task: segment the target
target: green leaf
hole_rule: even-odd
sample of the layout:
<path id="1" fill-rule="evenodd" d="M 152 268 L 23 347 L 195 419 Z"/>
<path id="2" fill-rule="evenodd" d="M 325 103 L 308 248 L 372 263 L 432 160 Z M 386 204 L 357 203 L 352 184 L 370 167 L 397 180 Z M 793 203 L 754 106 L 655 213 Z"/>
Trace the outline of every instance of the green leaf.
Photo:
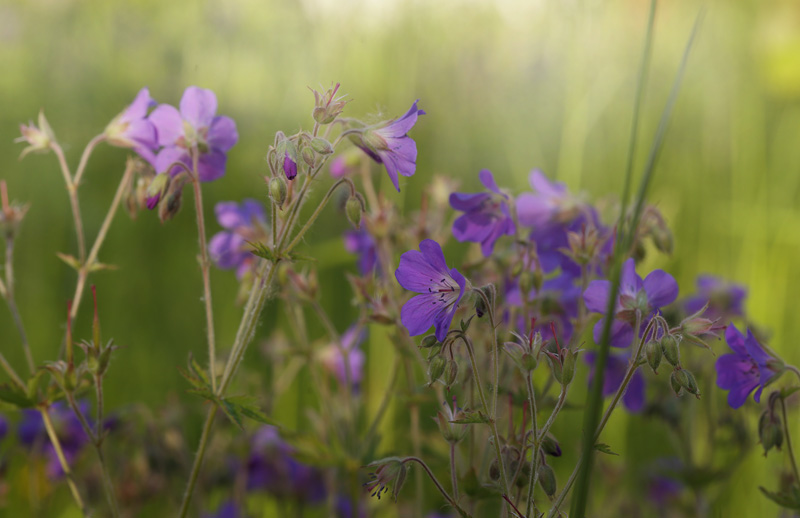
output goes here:
<path id="1" fill-rule="evenodd" d="M 244 428 L 238 408 L 233 404 L 224 399 L 218 401 L 220 407 L 229 419 L 235 424 L 243 431 Z"/>
<path id="2" fill-rule="evenodd" d="M 610 455 L 615 455 L 617 456 L 620 455 L 612 451 L 609 445 L 604 443 L 596 443 L 594 447 L 594 449 L 600 452 Z"/>
<path id="3" fill-rule="evenodd" d="M 240 414 L 251 419 L 264 424 L 277 425 L 276 421 L 271 419 L 262 411 L 257 399 L 251 396 L 242 395 L 244 396 L 234 396 L 226 398 L 226 402 L 236 407 Z"/>
<path id="4" fill-rule="evenodd" d="M 23 390 L 16 386 L 6 383 L 1 385 L 0 386 L 0 400 L 4 401 L 22 409 L 25 408 L 30 408 L 35 406 L 36 402 L 27 395 L 25 390 Z"/>
<path id="5" fill-rule="evenodd" d="M 796 486 L 792 486 L 790 492 L 782 491 L 784 492 L 772 492 L 760 486 L 759 488 L 765 496 L 782 507 L 795 510 L 800 510 L 800 491 Z"/>
<path id="6" fill-rule="evenodd" d="M 253 242 L 249 241 L 247 242 L 252 248 L 251 253 L 258 256 L 275 263 L 278 259 L 272 250 L 262 243 L 258 242 Z"/>

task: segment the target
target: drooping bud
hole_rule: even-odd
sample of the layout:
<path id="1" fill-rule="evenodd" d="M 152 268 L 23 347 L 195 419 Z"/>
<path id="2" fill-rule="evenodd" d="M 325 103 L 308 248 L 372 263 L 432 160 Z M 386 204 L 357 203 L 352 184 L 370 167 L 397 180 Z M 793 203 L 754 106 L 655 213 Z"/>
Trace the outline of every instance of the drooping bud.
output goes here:
<path id="1" fill-rule="evenodd" d="M 282 167 L 284 173 L 287 179 L 290 180 L 294 179 L 297 175 L 297 147 L 290 139 L 281 136 L 282 134 L 277 137 L 278 139 L 276 150 L 278 160 Z"/>
<path id="2" fill-rule="evenodd" d="M 182 205 L 182 197 L 184 184 L 187 182 L 185 175 L 181 174 L 173 179 L 170 183 L 164 199 L 159 205 L 159 218 L 162 223 L 172 219 L 179 211 Z M 166 175 L 158 175 L 161 176 L 168 176 Z"/>
<path id="3" fill-rule="evenodd" d="M 562 455 L 562 451 L 558 442 L 552 435 L 548 433 L 542 440 L 541 448 L 544 453 L 555 457 L 559 457 Z"/>
<path id="4" fill-rule="evenodd" d="M 435 335 L 426 335 L 421 342 L 420 347 L 423 348 L 429 348 L 433 347 L 439 343 Z"/>
<path id="5" fill-rule="evenodd" d="M 154 209 L 158 204 L 162 197 L 169 187 L 171 181 L 170 174 L 163 173 L 155 176 L 150 182 L 147 188 L 145 201 L 146 207 L 150 210 Z"/>
<path id="6" fill-rule="evenodd" d="M 444 375 L 444 381 L 446 386 L 449 387 L 456 383 L 459 369 L 458 362 L 454 360 L 449 360 L 446 367 Z"/>
<path id="7" fill-rule="evenodd" d="M 657 374 L 657 369 L 660 364 L 662 357 L 662 348 L 660 342 L 653 340 L 649 340 L 645 346 L 645 354 L 649 365 L 653 371 L 653 372 Z"/>
<path id="8" fill-rule="evenodd" d="M 674 369 L 670 377 L 670 381 L 671 387 L 676 396 L 682 396 L 683 388 L 689 383 L 684 369 Z"/>
<path id="9" fill-rule="evenodd" d="M 441 355 L 437 355 L 430 361 L 428 371 L 428 378 L 431 385 L 437 381 L 442 375 L 447 365 L 447 361 Z"/>
<path id="10" fill-rule="evenodd" d="M 406 479 L 407 469 L 402 459 L 395 457 L 391 457 L 370 463 L 367 467 L 374 467 L 376 468 L 371 481 L 365 484 L 365 486 L 372 496 L 377 496 L 379 500 L 382 493 L 388 492 L 390 485 L 392 490 L 392 497 L 396 500 L 399 493 Z"/>
<path id="11" fill-rule="evenodd" d="M 499 465 L 496 459 L 490 464 L 489 471 L 489 478 L 494 481 L 498 481 L 500 479 L 501 473 Z"/>
<path id="12" fill-rule="evenodd" d="M 468 425 L 453 423 L 459 416 L 461 412 L 457 410 L 455 396 L 453 396 L 453 402 L 452 407 L 445 402 L 444 406 L 444 410 L 440 410 L 437 414 L 435 420 L 444 439 L 450 443 L 458 443 L 463 439 L 468 431 Z"/>
<path id="13" fill-rule="evenodd" d="M 287 197 L 287 187 L 285 181 L 279 177 L 272 177 L 268 183 L 268 188 L 270 196 L 275 204 L 281 208 Z"/>
<path id="14" fill-rule="evenodd" d="M 570 384 L 574 377 L 576 361 L 576 353 L 571 350 L 567 350 L 563 360 L 562 370 L 561 377 L 561 384 L 565 386 Z"/>
<path id="15" fill-rule="evenodd" d="M 664 357 L 672 365 L 677 367 L 680 362 L 680 357 L 678 344 L 676 339 L 671 335 L 668 334 L 663 336 L 660 341 Z"/>
<path id="16" fill-rule="evenodd" d="M 346 215 L 351 224 L 357 229 L 359 230 L 364 207 L 362 202 L 358 196 L 351 196 L 346 203 L 345 210 Z"/>
<path id="17" fill-rule="evenodd" d="M 316 152 L 322 155 L 327 155 L 332 154 L 334 150 L 330 142 L 324 138 L 318 137 L 313 137 L 310 143 L 312 149 Z"/>
<path id="18" fill-rule="evenodd" d="M 768 405 L 768 408 L 760 415 L 758 430 L 760 441 L 764 450 L 764 455 L 766 458 L 768 451 L 774 447 L 780 450 L 783 442 L 783 436 L 782 423 L 779 417 L 775 414 L 773 405 Z M 770 403 L 773 399 L 771 394 Z M 777 395 L 777 392 L 772 393 Z"/>
<path id="19" fill-rule="evenodd" d="M 313 150 L 304 147 L 301 152 L 301 156 L 303 160 L 308 166 L 313 168 L 315 164 L 316 159 Z"/>
<path id="20" fill-rule="evenodd" d="M 538 468 L 539 482 L 542 488 L 549 497 L 551 497 L 555 495 L 557 488 L 556 480 L 554 471 L 548 464 L 541 463 Z"/>

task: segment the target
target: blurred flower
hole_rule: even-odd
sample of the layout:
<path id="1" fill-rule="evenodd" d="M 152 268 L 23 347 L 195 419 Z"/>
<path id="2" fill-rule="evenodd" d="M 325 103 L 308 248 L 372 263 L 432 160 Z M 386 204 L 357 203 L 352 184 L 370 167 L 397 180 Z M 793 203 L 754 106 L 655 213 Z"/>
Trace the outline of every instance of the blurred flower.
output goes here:
<path id="1" fill-rule="evenodd" d="M 674 479 L 664 476 L 653 476 L 649 481 L 647 488 L 647 497 L 657 508 L 662 508 L 678 497 L 685 487 L 682 483 Z"/>
<path id="2" fill-rule="evenodd" d="M 706 316 L 711 319 L 720 318 L 728 319 L 734 317 L 744 317 L 743 303 L 748 291 L 743 285 L 732 283 L 711 275 L 699 275 L 696 284 L 698 293 L 687 298 L 684 302 L 686 313 L 697 313 L 707 302 L 709 306 L 706 312 Z"/>
<path id="3" fill-rule="evenodd" d="M 343 177 L 355 171 L 363 156 L 356 148 L 350 148 L 345 151 L 334 158 L 333 159 L 330 164 L 330 173 L 333 178 L 338 179 Z"/>
<path id="4" fill-rule="evenodd" d="M 341 349 L 336 343 L 331 343 L 320 352 L 322 363 L 326 370 L 335 375 L 341 385 L 346 385 L 347 373 L 345 369 L 345 359 L 343 350 L 347 351 L 347 356 L 351 386 L 357 390 L 360 383 L 363 378 L 363 371 L 365 360 L 365 356 L 363 351 L 359 347 L 365 338 L 366 331 L 354 325 L 342 334 L 340 338 L 341 344 Z"/>
<path id="5" fill-rule="evenodd" d="M 244 275 L 255 263 L 254 257 L 247 242 L 258 242 L 266 239 L 266 214 L 262 204 L 252 199 L 244 199 L 240 205 L 235 202 L 221 202 L 216 205 L 215 211 L 219 224 L 227 230 L 215 234 L 211 239 L 208 246 L 211 259 L 220 269 L 235 269 L 237 277 L 241 279 Z"/>
<path id="6" fill-rule="evenodd" d="M 0 442 L 4 439 L 7 434 L 8 430 L 8 422 L 4 415 L 0 414 Z"/>
<path id="7" fill-rule="evenodd" d="M 358 266 L 359 270 L 362 275 L 367 275 L 377 268 L 377 250 L 375 241 L 371 234 L 363 228 L 359 230 L 349 230 L 344 233 L 344 244 L 347 251 L 358 255 Z"/>
<path id="8" fill-rule="evenodd" d="M 509 197 L 500 191 L 490 171 L 482 170 L 479 174 L 480 182 L 491 192 L 470 194 L 464 193 L 451 193 L 449 201 L 452 208 L 465 213 L 454 221 L 453 228 L 453 236 L 459 241 L 480 242 L 483 255 L 487 257 L 491 255 L 496 241 L 503 235 L 513 235 L 515 231 L 515 226 L 510 214 L 507 201 Z"/>
<path id="9" fill-rule="evenodd" d="M 602 394 L 606 397 L 616 393 L 623 381 L 629 365 L 629 355 L 625 354 L 621 355 L 609 354 L 605 370 Z M 625 407 L 631 412 L 635 413 L 640 411 L 644 408 L 645 400 L 645 382 L 640 370 L 638 368 L 634 373 L 622 399 Z M 586 363 L 590 365 L 591 369 L 588 381 L 589 387 L 593 383 L 597 353 L 593 351 L 588 351 L 583 354 Z"/>
<path id="10" fill-rule="evenodd" d="M 742 406 L 751 392 L 756 389 L 754 400 L 759 403 L 762 389 L 783 371 L 783 366 L 781 361 L 772 357 L 758 342 L 748 328 L 746 339 L 732 323 L 727 329 L 725 336 L 728 344 L 735 353 L 726 354 L 718 358 L 715 365 L 717 372 L 717 386 L 724 390 L 729 390 L 728 403 L 732 408 L 736 409 Z"/>
<path id="11" fill-rule="evenodd" d="M 573 330 L 572 320 L 578 317 L 578 300 L 581 294 L 581 287 L 575 284 L 575 279 L 567 273 L 563 273 L 555 277 L 543 281 L 540 289 L 532 288 L 528 293 L 528 298 L 536 318 L 535 332 L 550 333 L 550 323 L 554 322 L 560 339 L 567 343 L 571 338 Z M 506 286 L 506 292 L 505 301 L 508 306 L 523 307 L 522 290 L 519 282 L 512 280 Z M 518 329 L 524 329 L 527 324 L 525 316 L 520 314 L 516 324 Z"/>
<path id="12" fill-rule="evenodd" d="M 391 487 L 393 497 L 395 501 L 406 479 L 407 473 L 407 469 L 404 462 L 399 457 L 390 457 L 370 463 L 367 467 L 376 469 L 371 474 L 373 478 L 364 485 L 371 496 L 376 496 L 379 500 L 382 493 L 388 492 Z"/>
<path id="13" fill-rule="evenodd" d="M 395 276 L 400 285 L 406 289 L 420 294 L 407 301 L 401 311 L 401 322 L 412 337 L 426 332 L 432 325 L 436 328 L 435 336 L 440 341 L 444 340 L 450 327 L 454 315 L 466 287 L 466 280 L 455 268 L 448 269 L 440 245 L 433 240 L 427 239 L 421 242 L 419 246 L 420 251 L 412 250 L 402 254 Z"/>
<path id="14" fill-rule="evenodd" d="M 312 504 L 323 501 L 326 495 L 323 477 L 320 471 L 293 458 L 293 448 L 282 440 L 276 428 L 268 425 L 260 427 L 251 439 L 251 449 L 247 464 L 247 490 L 264 490 L 279 498 L 287 498 Z"/>
<path id="15" fill-rule="evenodd" d="M 243 516 L 239 508 L 234 501 L 229 500 L 224 502 L 220 504 L 215 513 L 211 514 L 207 513 L 203 515 L 206 518 L 239 518 Z"/>
<path id="16" fill-rule="evenodd" d="M 151 113 L 149 119 L 156 127 L 159 146 L 165 146 L 157 155 L 155 165 L 157 173 L 169 173 L 174 176 L 183 170 L 179 167 L 169 167 L 176 162 L 181 162 L 191 171 L 192 165 L 191 151 L 196 149 L 198 154 L 198 176 L 201 181 L 211 181 L 224 176 L 227 157 L 226 152 L 236 144 L 238 135 L 235 123 L 230 117 L 216 116 L 217 102 L 215 94 L 210 90 L 192 86 L 186 89 L 180 103 L 180 111 L 170 105 L 161 104 Z"/>
<path id="17" fill-rule="evenodd" d="M 335 518 L 367 518 L 366 509 L 361 505 L 358 506 L 358 510 L 356 513 L 352 499 L 344 495 L 339 495 L 336 501 L 335 514 Z"/>
<path id="18" fill-rule="evenodd" d="M 155 151 L 158 147 L 158 140 L 155 125 L 147 117 L 147 111 L 157 103 L 150 97 L 148 88 L 142 88 L 129 106 L 112 120 L 105 129 L 104 134 L 109 144 L 125 148 L 131 148 L 151 164 L 155 163 Z"/>
<path id="19" fill-rule="evenodd" d="M 550 182 L 540 170 L 533 170 L 529 176 L 529 182 L 535 193 L 521 193 L 517 198 L 516 202 L 519 221 L 521 225 L 533 227 L 545 227 L 555 223 L 566 223 L 575 219 L 581 212 L 583 205 L 578 198 L 571 194 L 562 182 Z"/>
<path id="20" fill-rule="evenodd" d="M 619 292 L 614 312 L 614 320 L 612 324 L 611 345 L 618 347 L 626 347 L 632 343 L 634 326 L 637 310 L 641 315 L 644 324 L 653 312 L 673 302 L 678 296 L 678 285 L 672 276 L 662 270 L 654 270 L 643 280 L 636 274 L 634 261 L 631 257 L 624 263 L 621 276 Z M 603 314 L 607 311 L 608 300 L 611 289 L 610 280 L 592 280 L 583 295 L 586 307 L 590 311 Z M 597 344 L 601 340 L 604 320 L 600 319 L 594 326 L 594 339 Z"/>
<path id="21" fill-rule="evenodd" d="M 28 154 L 32 152 L 46 152 L 56 140 L 54 133 L 44 115 L 43 110 L 41 110 L 38 117 L 38 127 L 31 120 L 27 126 L 21 123 L 20 128 L 21 136 L 14 140 L 14 142 L 26 142 L 28 145 L 22 152 L 19 158 L 20 160 Z"/>
<path id="22" fill-rule="evenodd" d="M 64 402 L 60 401 L 52 404 L 48 411 L 56 434 L 59 439 L 65 457 L 68 463 L 72 464 L 89 440 L 82 427 L 78 418 L 71 409 Z M 42 416 L 38 410 L 30 409 L 23 409 L 22 417 L 17 427 L 17 435 L 20 443 L 29 448 L 38 443 L 44 445 L 44 450 L 47 461 L 47 475 L 54 479 L 62 477 L 63 473 L 58 457 L 48 437 Z M 87 422 L 91 423 L 88 401 L 80 401 L 78 405 L 80 410 Z"/>
<path id="23" fill-rule="evenodd" d="M 354 139 L 354 143 L 376 162 L 384 165 L 393 184 L 399 193 L 398 173 L 409 178 L 415 173 L 417 153 L 416 142 L 406 135 L 415 124 L 419 115 L 426 114 L 423 110 L 417 108 L 418 99 L 413 104 L 407 113 L 398 119 L 383 122 L 366 128 Z"/>

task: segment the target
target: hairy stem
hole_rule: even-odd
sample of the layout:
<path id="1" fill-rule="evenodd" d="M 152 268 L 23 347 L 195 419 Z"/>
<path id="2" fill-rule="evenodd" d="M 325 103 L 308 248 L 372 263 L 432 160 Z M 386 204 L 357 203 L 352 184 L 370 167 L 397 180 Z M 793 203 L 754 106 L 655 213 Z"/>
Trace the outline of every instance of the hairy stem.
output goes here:
<path id="1" fill-rule="evenodd" d="M 187 516 L 192 494 L 194 490 L 204 458 L 205 453 L 213 424 L 218 409 L 218 405 L 211 405 L 206 418 L 192 468 L 179 512 L 179 517 L 184 518 Z"/>
<path id="2" fill-rule="evenodd" d="M 63 471 L 72 496 L 81 512 L 84 516 L 88 516 L 87 509 L 75 483 L 72 473 L 63 451 L 60 441 L 57 436 L 47 409 L 40 407 L 38 409 L 42 417 L 48 436 L 55 451 L 62 470 Z"/>
<path id="3" fill-rule="evenodd" d="M 463 516 L 469 516 L 447 492 L 424 461 L 417 457 L 407 457 L 400 461 L 404 464 L 410 462 L 416 462 L 422 467 L 437 488 L 450 505 L 454 508 Z"/>

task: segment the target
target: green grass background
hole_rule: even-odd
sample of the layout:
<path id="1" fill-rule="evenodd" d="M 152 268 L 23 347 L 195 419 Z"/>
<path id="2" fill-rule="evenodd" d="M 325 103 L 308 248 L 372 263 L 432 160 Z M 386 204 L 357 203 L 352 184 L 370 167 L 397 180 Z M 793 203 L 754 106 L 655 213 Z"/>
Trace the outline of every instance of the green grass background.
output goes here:
<path id="1" fill-rule="evenodd" d="M 265 152 L 275 132 L 308 128 L 313 98 L 307 88 L 337 82 L 352 99 L 347 115 L 392 117 L 403 113 L 415 98 L 428 113 L 412 132 L 420 147 L 417 172 L 396 195 L 382 174 L 380 187 L 406 211 L 414 208 L 433 174 L 447 174 L 474 188 L 480 168 L 491 168 L 500 184 L 522 190 L 533 167 L 597 198 L 621 192 L 636 75 L 649 1 L 635 0 L 554 2 L 544 1 L 379 1 L 335 0 L 147 1 L 8 0 L 0 4 L 0 177 L 7 180 L 12 198 L 32 204 L 17 247 L 18 298 L 37 360 L 55 356 L 62 333 L 66 302 L 74 290 L 75 275 L 54 254 L 76 251 L 68 201 L 54 157 L 34 155 L 19 162 L 18 123 L 33 119 L 42 107 L 73 165 L 86 143 L 146 85 L 158 101 L 177 104 L 185 87 L 195 84 L 217 92 L 220 113 L 235 118 L 241 139 L 230 153 L 227 176 L 204 187 L 211 233 L 217 230 L 212 213 L 214 202 L 264 195 Z M 800 362 L 797 298 L 800 282 L 800 4 L 792 0 L 721 0 L 705 2 L 708 12 L 692 54 L 649 197 L 664 213 L 675 234 L 675 255 L 650 261 L 642 268 L 666 267 L 688 294 L 698 273 L 713 272 L 748 285 L 747 309 L 752 319 L 772 332 L 771 346 L 792 363 Z M 121 212 L 99 257 L 120 270 L 96 274 L 104 333 L 126 346 L 109 375 L 107 401 L 111 409 L 136 400 L 163 407 L 171 394 L 194 406 L 176 369 L 191 351 L 205 358 L 204 320 L 190 196 L 183 213 L 163 227 L 151 213 L 132 221 Z M 644 103 L 637 165 L 641 166 L 700 2 L 678 0 L 661 4 L 657 10 L 652 65 Z M 337 237 L 347 222 L 325 217 L 308 238 L 311 252 L 325 251 L 327 259 L 320 262 L 323 302 L 343 329 L 356 314 L 341 270 L 354 270 Z M 715 516 L 776 515 L 777 507 L 759 495 L 757 484 L 773 485 L 781 456 L 763 460 L 755 449 L 713 508 Z M 93 239 L 121 174 L 126 152 L 103 145 L 91 158 L 81 194 L 87 237 Z M 213 271 L 212 276 L 220 347 L 231 342 L 241 312 L 232 303 L 237 287 L 232 273 Z M 641 420 L 617 417 L 607 438 L 623 455 L 640 440 Z M 0 311 L 0 348 L 16 366 L 24 363 L 9 314 Z M 379 347 L 371 347 L 370 375 L 380 377 L 388 362 Z M 259 334 L 264 337 L 282 316 L 268 307 Z M 88 299 L 77 324 L 78 336 L 89 336 Z M 253 351 L 247 361 L 253 370 L 263 368 L 261 357 Z M 198 427 L 187 426 L 190 444 Z M 713 391 L 713 380 L 704 380 L 706 393 Z"/>

